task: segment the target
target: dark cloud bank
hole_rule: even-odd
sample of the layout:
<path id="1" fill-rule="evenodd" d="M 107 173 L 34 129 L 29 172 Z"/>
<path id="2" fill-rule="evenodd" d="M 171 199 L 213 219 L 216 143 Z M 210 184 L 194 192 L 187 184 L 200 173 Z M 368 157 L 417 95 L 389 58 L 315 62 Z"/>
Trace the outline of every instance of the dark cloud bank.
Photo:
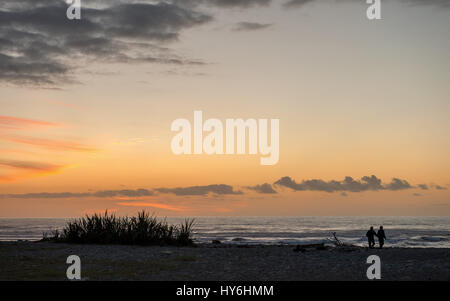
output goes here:
<path id="1" fill-rule="evenodd" d="M 206 62 L 177 55 L 167 44 L 177 40 L 183 30 L 205 24 L 213 20 L 213 15 L 203 8 L 214 7 L 220 9 L 228 9 L 232 8 L 247 9 L 269 5 L 277 1 L 267 0 L 169 0 L 163 1 L 141 0 L 96 0 L 82 1 L 81 20 L 68 20 L 66 16 L 67 4 L 62 0 L 1 0 L 0 5 L 0 82 L 32 86 L 56 87 L 73 82 L 77 82 L 76 72 L 93 62 L 106 63 L 151 63 L 181 65 L 201 65 Z M 255 22 L 248 22 L 244 20 L 233 27 L 235 31 L 261 30 L 272 25 Z M 442 7 L 450 7 L 450 0 L 402 0 L 402 2 L 418 5 L 432 4 Z M 299 8 L 315 0 L 288 0 L 276 2 L 287 8 Z M 340 1 L 327 1 L 334 5 Z"/>
<path id="2" fill-rule="evenodd" d="M 161 1 L 143 0 L 139 1 L 115 0 L 82 0 L 81 20 L 68 20 L 66 16 L 68 5 L 62 0 L 1 0 L 0 5 L 0 82 L 12 83 L 20 85 L 53 87 L 77 81 L 74 73 L 92 62 L 109 63 L 153 63 L 179 65 L 201 65 L 205 62 L 180 56 L 166 45 L 177 40 L 183 30 L 204 24 L 213 20 L 213 15 L 205 12 L 204 7 L 231 8 L 248 8 L 268 5 L 272 0 L 171 0 Z M 241 26 L 257 29 L 249 24 Z"/>
<path id="3" fill-rule="evenodd" d="M 182 30 L 203 24 L 210 21 L 212 17 L 196 10 L 164 2 L 155 3 L 151 1 L 102 1 L 98 0 L 82 1 L 82 20 L 68 20 L 66 16 L 67 4 L 63 1 L 35 0 L 31 1 L 15 0 L 5 0 L 0 3 L 0 81 L 18 84 L 39 85 L 53 85 L 73 81 L 73 71 L 91 61 L 118 63 L 156 63 L 180 65 L 197 65 L 203 62 L 178 56 L 169 49 L 159 45 L 177 40 Z"/>
<path id="4" fill-rule="evenodd" d="M 394 191 L 414 188 L 405 180 L 395 178 L 394 177 L 390 183 L 383 184 L 381 180 L 374 175 L 370 176 L 364 176 L 359 180 L 355 180 L 351 177 L 347 176 L 344 180 L 340 181 L 335 180 L 325 181 L 320 179 L 304 180 L 300 183 L 297 182 L 289 177 L 284 177 L 275 182 L 274 185 L 276 185 L 290 188 L 296 191 L 313 191 L 336 192 L 357 192 L 370 191 L 389 190 Z"/>

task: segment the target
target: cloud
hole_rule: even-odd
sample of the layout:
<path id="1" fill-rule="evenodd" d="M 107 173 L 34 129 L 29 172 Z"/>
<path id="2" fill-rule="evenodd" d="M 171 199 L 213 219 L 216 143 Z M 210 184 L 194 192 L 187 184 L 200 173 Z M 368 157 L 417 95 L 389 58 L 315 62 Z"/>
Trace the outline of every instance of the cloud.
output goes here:
<path id="1" fill-rule="evenodd" d="M 38 162 L 22 161 L 0 159 L 0 165 L 6 166 L 9 167 L 21 169 L 25 169 L 39 171 L 53 172 L 59 170 L 64 166 Z"/>
<path id="2" fill-rule="evenodd" d="M 6 131 L 13 130 L 19 130 L 39 128 L 50 127 L 60 127 L 63 125 L 55 123 L 31 119 L 20 118 L 9 116 L 0 116 L 0 140 L 31 146 L 35 146 L 47 149 L 61 151 L 92 152 L 98 151 L 97 149 L 77 142 L 71 141 L 56 140 L 17 135 L 6 133 Z M 64 166 L 38 162 L 2 159 L 0 157 L 0 167 L 3 166 L 16 169 L 13 174 L 0 176 L 0 182 L 10 182 L 32 177 L 55 173 L 59 172 Z M 1 153 L 15 153 L 16 155 L 20 153 L 31 153 L 23 150 L 1 149 Z"/>
<path id="3" fill-rule="evenodd" d="M 400 190 L 413 188 L 406 180 L 402 180 L 397 178 L 393 178 L 390 184 L 385 185 L 384 189 L 391 190 Z"/>
<path id="4" fill-rule="evenodd" d="M 0 198 L 21 199 L 47 199 L 66 198 L 79 198 L 88 197 L 92 195 L 89 193 L 79 193 L 67 192 L 55 193 L 41 192 L 39 193 L 35 193 L 13 194 L 4 194 L 0 195 Z"/>
<path id="5" fill-rule="evenodd" d="M 201 195 L 206 195 L 210 193 L 221 195 L 230 195 L 243 194 L 243 191 L 234 191 L 232 186 L 224 184 L 212 184 L 214 185 L 200 186 L 183 187 L 171 188 L 158 188 L 154 190 L 160 193 L 172 193 L 178 196 Z"/>
<path id="6" fill-rule="evenodd" d="M 432 185 L 428 186 L 427 184 L 418 184 L 417 187 L 423 190 L 427 190 L 431 188 L 433 188 L 437 190 L 446 190 L 446 188 L 442 186 L 438 185 Z"/>
<path id="7" fill-rule="evenodd" d="M 249 22 L 240 22 L 236 24 L 235 25 L 233 28 L 234 31 L 255 31 L 265 29 L 271 26 L 272 26 L 272 24 L 268 24 Z"/>
<path id="8" fill-rule="evenodd" d="M 133 197 L 152 196 L 153 192 L 149 190 L 140 188 L 142 189 L 130 190 L 109 190 L 99 191 L 92 194 L 92 196 L 99 197 L 111 197 L 120 196 Z"/>
<path id="9" fill-rule="evenodd" d="M 53 150 L 73 151 L 82 152 L 94 152 L 98 150 L 89 146 L 81 144 L 76 142 L 68 141 L 55 140 L 40 138 L 29 137 L 25 136 L 11 135 L 1 135 L 0 138 L 2 140 L 18 143 L 40 147 Z"/>
<path id="10" fill-rule="evenodd" d="M 213 6 L 221 8 L 248 8 L 258 6 L 268 6 L 273 0 L 172 0 L 172 2 L 181 5 L 193 6 L 195 7 L 201 5 L 206 5 Z"/>
<path id="11" fill-rule="evenodd" d="M 291 0 L 289 1 L 284 3 L 283 5 L 285 8 L 289 8 L 300 7 L 308 3 L 315 1 L 316 0 Z"/>
<path id="12" fill-rule="evenodd" d="M 81 20 L 68 20 L 66 16 L 67 4 L 61 0 L 49 1 L 42 0 L 28 1 L 5 0 L 0 3 L 0 81 L 35 86 L 52 86 L 74 82 L 73 74 L 89 61 L 115 63 L 150 63 L 199 65 L 202 61 L 186 59 L 175 54 L 169 49 L 161 47 L 161 44 L 176 41 L 182 30 L 209 22 L 213 17 L 193 9 L 162 1 L 157 3 L 149 0 L 137 2 L 119 1 L 105 1 L 95 0 L 83 3 Z"/>
<path id="13" fill-rule="evenodd" d="M 419 188 L 423 190 L 428 190 L 428 185 L 426 184 L 419 184 L 417 185 L 418 187 Z"/>
<path id="14" fill-rule="evenodd" d="M 30 129 L 40 127 L 60 127 L 63 125 L 57 123 L 41 121 L 37 120 L 21 118 L 9 116 L 0 116 L 0 129 L 5 130 L 15 130 Z"/>
<path id="15" fill-rule="evenodd" d="M 450 8 L 450 2 L 447 0 L 403 0 L 403 1 L 411 4 L 422 5 L 436 5 L 444 8 L 445 7 Z"/>
<path id="16" fill-rule="evenodd" d="M 273 194 L 277 193 L 273 188 L 271 184 L 265 183 L 264 184 L 253 186 L 248 186 L 245 188 L 258 192 L 258 193 L 267 194 Z"/>
<path id="17" fill-rule="evenodd" d="M 154 195 L 152 191 L 145 189 L 142 188 L 134 190 L 108 190 L 93 192 L 61 192 L 51 193 L 45 192 L 35 193 L 13 194 L 4 194 L 0 195 L 0 198 L 6 198 L 29 199 L 45 199 L 68 198 L 77 198 L 94 197 L 101 198 L 124 197 L 134 197 L 149 196 Z"/>
<path id="18" fill-rule="evenodd" d="M 138 1 L 116 0 L 98 0 L 82 1 L 82 20 L 68 20 L 66 16 L 67 4 L 62 0 L 1 0 L 0 5 L 0 82 L 11 84 L 47 88 L 58 88 L 64 85 L 76 83 L 80 73 L 87 73 L 92 62 L 100 63 L 145 64 L 161 64 L 194 66 L 205 65 L 204 61 L 183 56 L 167 45 L 178 40 L 183 30 L 197 27 L 210 22 L 215 18 L 204 8 L 228 9 L 233 8 L 248 9 L 256 7 L 268 7 L 272 0 L 142 0 Z M 450 7 L 449 0 L 403 0 L 404 3 L 415 5 L 433 4 L 442 7 Z M 244 22 L 235 30 L 260 30 L 270 25 Z M 283 3 L 284 8 L 302 7 L 315 0 L 290 0 Z"/>
<path id="19" fill-rule="evenodd" d="M 19 198 L 23 199 L 38 198 L 48 198 L 52 199 L 59 198 L 77 198 L 92 197 L 103 198 L 126 197 L 138 197 L 153 196 L 155 192 L 162 193 L 172 193 L 178 196 L 205 195 L 211 193 L 219 195 L 238 195 L 244 193 L 241 191 L 235 191 L 232 186 L 221 184 L 213 184 L 215 185 L 168 188 L 159 188 L 152 190 L 141 188 L 133 190 L 126 189 L 120 190 L 104 190 L 93 192 L 68 192 L 50 193 L 46 192 L 36 193 L 14 194 L 6 194 L 0 195 L 1 198 Z"/>
<path id="20" fill-rule="evenodd" d="M 265 6 L 270 4 L 272 0 L 210 0 L 208 1 L 218 6 L 225 7 L 244 7 L 261 6 Z"/>
<path id="21" fill-rule="evenodd" d="M 338 191 L 345 192 L 358 192 L 367 191 L 390 190 L 394 191 L 413 188 L 406 180 L 402 180 L 394 177 L 391 182 L 383 185 L 380 179 L 373 175 L 371 176 L 365 176 L 360 179 L 362 180 L 355 180 L 351 177 L 347 176 L 344 180 L 340 181 L 333 180 L 329 181 L 325 181 L 320 179 L 304 180 L 299 184 L 289 177 L 285 177 L 281 178 L 274 183 L 276 185 L 290 188 L 296 191 L 315 191 L 334 192 Z"/>
<path id="22" fill-rule="evenodd" d="M 449 8 L 450 6 L 450 2 L 447 0 L 401 0 L 404 4 L 411 5 L 435 5 L 444 8 Z M 300 8 L 309 3 L 315 2 L 319 2 L 316 0 L 289 0 L 283 4 L 283 7 L 288 8 Z M 352 2 L 357 3 L 364 3 L 365 5 L 365 1 L 355 0 L 349 0 L 345 1 L 341 0 L 339 1 L 329 1 L 327 2 L 331 4 L 346 3 Z"/>
<path id="23" fill-rule="evenodd" d="M 395 191 L 413 189 L 417 187 L 411 185 L 405 180 L 393 178 L 391 182 L 383 184 L 380 179 L 373 175 L 363 177 L 359 180 L 355 180 L 351 177 L 347 177 L 343 180 L 339 181 L 334 180 L 326 181 L 320 179 L 304 180 L 300 183 L 287 176 L 279 179 L 272 185 L 268 183 L 252 186 L 244 186 L 244 188 L 263 194 L 274 194 L 278 193 L 275 187 L 287 187 L 296 191 L 309 191 L 340 192 L 340 195 L 346 197 L 348 192 L 381 191 Z M 33 199 L 82 198 L 111 198 L 115 199 L 119 198 L 143 198 L 160 194 L 174 194 L 177 196 L 205 196 L 209 194 L 220 195 L 241 195 L 245 193 L 237 189 L 236 191 L 232 186 L 224 184 L 213 184 L 213 185 L 167 188 L 143 189 L 145 188 L 133 189 L 109 190 L 103 190 L 92 192 L 61 192 L 51 193 L 47 192 L 14 194 L 0 194 L 0 198 Z M 45 170 L 46 167 L 50 169 L 52 165 L 41 164 L 17 161 L 19 162 L 7 162 L 11 166 L 19 168 L 41 169 Z M 0 181 L 5 181 L 12 179 L 8 176 L 0 175 Z M 447 189 L 438 185 L 434 185 L 435 189 Z M 6 162 L 2 160 L 0 165 Z"/>
<path id="24" fill-rule="evenodd" d="M 11 182 L 23 179 L 28 178 L 45 175 L 56 173 L 63 169 L 65 166 L 40 162 L 0 159 L 0 167 L 5 167 L 13 170 L 12 174 L 4 175 L 0 175 L 0 182 Z"/>
<path id="25" fill-rule="evenodd" d="M 143 202 L 132 201 L 128 202 L 120 202 L 116 204 L 123 206 L 140 207 L 151 207 L 155 208 L 168 210 L 175 211 L 182 211 L 185 209 L 178 207 L 176 207 L 164 204 L 149 202 Z"/>

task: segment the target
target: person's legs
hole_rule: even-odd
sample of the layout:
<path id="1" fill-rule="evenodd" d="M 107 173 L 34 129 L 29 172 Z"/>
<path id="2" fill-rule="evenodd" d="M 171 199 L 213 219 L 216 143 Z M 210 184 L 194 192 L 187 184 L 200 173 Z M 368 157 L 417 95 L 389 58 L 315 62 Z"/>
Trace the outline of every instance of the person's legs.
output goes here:
<path id="1" fill-rule="evenodd" d="M 384 240 L 382 239 L 379 240 L 380 250 L 382 248 L 384 244 Z"/>

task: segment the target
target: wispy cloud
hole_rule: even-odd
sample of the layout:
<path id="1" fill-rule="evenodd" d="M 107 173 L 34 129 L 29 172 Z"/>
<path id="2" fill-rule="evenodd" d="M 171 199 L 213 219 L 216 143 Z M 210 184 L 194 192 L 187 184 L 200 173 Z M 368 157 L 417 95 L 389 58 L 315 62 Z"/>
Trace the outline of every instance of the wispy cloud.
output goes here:
<path id="1" fill-rule="evenodd" d="M 104 190 L 93 192 L 56 192 L 52 193 L 46 192 L 33 193 L 15 194 L 0 194 L 0 198 L 6 198 L 29 199 L 55 199 L 59 198 L 63 199 L 68 198 L 83 198 L 90 197 L 103 198 L 126 197 L 131 197 L 152 196 L 153 192 L 146 189 L 141 188 L 134 190 L 130 189 L 116 190 Z"/>
<path id="2" fill-rule="evenodd" d="M 4 159 L 0 159 L 0 165 L 1 165 L 14 168 L 41 171 L 45 171 L 50 172 L 59 170 L 64 166 L 39 162 L 25 161 L 8 160 Z"/>
<path id="3" fill-rule="evenodd" d="M 29 178 L 47 175 L 54 174 L 59 172 L 67 166 L 46 163 L 40 162 L 0 159 L 0 167 L 5 167 L 14 171 L 6 175 L 0 175 L 0 182 L 11 182 Z"/>
<path id="4" fill-rule="evenodd" d="M 266 29 L 272 26 L 272 24 L 266 23 L 246 22 L 240 22 L 236 24 L 235 24 L 233 28 L 234 31 L 254 31 Z"/>
<path id="5" fill-rule="evenodd" d="M 13 135 L 0 135 L 0 139 L 6 141 L 18 143 L 35 146 L 48 149 L 55 150 L 67 151 L 86 152 L 93 152 L 98 151 L 98 149 L 79 143 L 71 141 L 55 140 L 50 139 L 29 137 L 25 136 Z"/>
<path id="6" fill-rule="evenodd" d="M 21 118 L 9 116 L 0 116 L 0 129 L 3 130 L 16 130 L 29 129 L 45 127 L 60 127 L 63 125 L 56 123 L 43 121 L 30 119 Z"/>
<path id="7" fill-rule="evenodd" d="M 308 3 L 313 2 L 316 0 L 290 0 L 286 2 L 282 5 L 286 8 L 291 8 L 300 7 Z"/>

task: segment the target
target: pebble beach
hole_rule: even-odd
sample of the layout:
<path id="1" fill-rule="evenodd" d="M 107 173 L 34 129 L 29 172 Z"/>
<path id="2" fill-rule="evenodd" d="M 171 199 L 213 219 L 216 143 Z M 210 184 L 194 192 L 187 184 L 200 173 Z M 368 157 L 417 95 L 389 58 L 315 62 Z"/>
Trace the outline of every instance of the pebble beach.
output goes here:
<path id="1" fill-rule="evenodd" d="M 82 245 L 46 242 L 0 242 L 0 280 L 66 280 L 66 260 L 69 255 L 77 255 L 81 258 L 82 280 L 118 280 L 187 281 L 197 280 L 216 281 L 288 281 L 331 280 L 343 281 L 350 280 L 362 281 L 367 280 L 366 271 L 369 266 L 366 262 L 368 255 L 378 255 L 381 260 L 381 280 L 437 280 L 446 281 L 450 280 L 450 248 L 395 248 L 371 249 L 358 247 L 350 249 L 343 248 L 309 249 L 298 251 L 291 245 L 248 245 L 202 244 L 192 247 L 101 245 Z"/>

